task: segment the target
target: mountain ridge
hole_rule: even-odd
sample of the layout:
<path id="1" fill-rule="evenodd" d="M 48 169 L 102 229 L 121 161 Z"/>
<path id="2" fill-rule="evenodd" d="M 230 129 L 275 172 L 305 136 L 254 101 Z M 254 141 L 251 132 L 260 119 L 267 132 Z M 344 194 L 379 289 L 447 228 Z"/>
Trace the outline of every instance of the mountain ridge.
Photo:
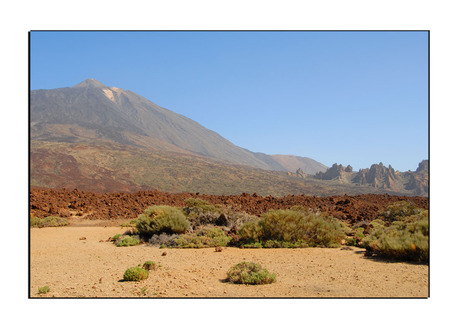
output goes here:
<path id="1" fill-rule="evenodd" d="M 94 79 L 88 79 L 72 87 L 44 90 L 31 90 L 31 130 L 33 137 L 41 140 L 50 141 L 57 140 L 51 135 L 45 132 L 46 128 L 42 125 L 65 124 L 69 123 L 98 132 L 99 137 L 124 144 L 136 144 L 133 135 L 158 139 L 184 150 L 200 155 L 227 161 L 232 164 L 241 164 L 271 170 L 290 171 L 284 165 L 269 155 L 253 152 L 235 145 L 215 132 L 184 116 L 159 106 L 147 99 L 131 91 L 127 91 L 119 88 L 109 87 Z M 309 158 L 303 158 L 305 167 L 311 174 L 327 169 L 324 165 Z M 73 133 L 60 133 L 70 142 L 75 139 Z"/>

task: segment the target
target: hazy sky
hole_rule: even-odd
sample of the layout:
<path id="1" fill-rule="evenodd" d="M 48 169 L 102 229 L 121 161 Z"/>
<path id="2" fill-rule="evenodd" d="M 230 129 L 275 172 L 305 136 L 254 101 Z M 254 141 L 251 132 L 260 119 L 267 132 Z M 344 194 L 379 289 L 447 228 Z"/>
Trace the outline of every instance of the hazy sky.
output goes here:
<path id="1" fill-rule="evenodd" d="M 221 135 L 240 147 L 269 154 L 289 154 L 310 157 L 330 167 L 333 163 L 350 164 L 356 170 L 381 162 L 402 171 L 415 170 L 420 161 L 428 158 L 428 32 L 298 32 L 30 32 L 30 73 L 31 89 L 46 89 L 73 86 L 88 78 L 94 78 L 106 85 L 131 90 L 161 106 L 188 117 Z"/>

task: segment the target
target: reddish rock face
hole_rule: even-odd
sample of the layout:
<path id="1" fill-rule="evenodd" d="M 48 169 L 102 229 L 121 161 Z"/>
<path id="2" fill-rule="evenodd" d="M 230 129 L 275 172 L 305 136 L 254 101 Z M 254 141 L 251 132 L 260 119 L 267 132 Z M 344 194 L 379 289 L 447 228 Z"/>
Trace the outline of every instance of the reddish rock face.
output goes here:
<path id="1" fill-rule="evenodd" d="M 51 212 L 59 213 L 63 216 L 84 216 L 89 219 L 109 220 L 114 219 L 134 219 L 148 207 L 154 205 L 168 205 L 181 207 L 185 206 L 184 200 L 192 197 L 206 200 L 213 204 L 223 204 L 236 210 L 259 216 L 271 209 L 287 209 L 295 205 L 302 206 L 326 213 L 351 224 L 375 219 L 381 211 L 385 209 L 388 205 L 398 201 L 410 201 L 420 208 L 428 209 L 429 202 L 427 197 L 414 197 L 371 194 L 352 196 L 338 196 L 322 197 L 299 195 L 290 195 L 278 198 L 271 196 L 262 197 L 256 194 L 251 195 L 246 193 L 240 195 L 222 196 L 187 193 L 172 194 L 158 191 L 141 191 L 133 193 L 109 193 L 99 194 L 91 192 L 85 192 L 77 190 L 36 189 L 32 188 L 30 194 L 30 212 L 39 217 L 50 216 Z"/>

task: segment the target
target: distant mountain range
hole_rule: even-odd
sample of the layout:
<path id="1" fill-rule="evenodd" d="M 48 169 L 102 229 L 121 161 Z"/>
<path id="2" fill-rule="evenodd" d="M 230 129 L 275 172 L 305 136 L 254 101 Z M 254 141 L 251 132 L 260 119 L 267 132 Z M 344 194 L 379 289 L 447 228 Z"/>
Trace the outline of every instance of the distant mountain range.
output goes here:
<path id="1" fill-rule="evenodd" d="M 238 147 L 215 132 L 205 128 L 193 120 L 161 107 L 133 92 L 105 85 L 93 79 L 88 79 L 72 87 L 47 90 L 34 90 L 30 92 L 30 151 L 31 185 L 56 188 L 76 188 L 100 192 L 135 191 L 142 189 L 156 189 L 172 192 L 197 192 L 213 194 L 226 194 L 248 192 L 256 192 L 262 195 L 309 194 L 325 195 L 332 194 L 357 194 L 383 191 L 377 185 L 353 183 L 345 185 L 336 179 L 319 178 L 321 174 L 328 174 L 328 167 L 310 158 L 288 155 L 270 155 L 254 152 Z M 394 193 L 413 194 L 415 189 L 400 188 Z M 300 169 L 307 178 L 290 173 Z M 419 180 L 414 178 L 413 185 L 417 185 Z"/>

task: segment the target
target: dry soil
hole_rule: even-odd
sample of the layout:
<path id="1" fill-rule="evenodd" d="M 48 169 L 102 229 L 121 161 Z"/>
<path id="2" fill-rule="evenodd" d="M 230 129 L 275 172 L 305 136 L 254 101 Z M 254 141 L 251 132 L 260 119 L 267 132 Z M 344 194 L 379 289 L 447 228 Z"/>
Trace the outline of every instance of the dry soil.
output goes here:
<path id="1" fill-rule="evenodd" d="M 110 226 L 105 227 L 100 222 L 87 220 L 71 226 L 55 228 L 31 228 L 30 233 L 30 297 L 91 298 L 160 297 L 225 298 L 270 297 L 302 298 L 345 297 L 428 297 L 428 266 L 423 264 L 385 261 L 365 257 L 361 248 L 342 249 L 311 248 L 299 249 L 250 249 L 224 248 L 222 252 L 216 252 L 213 248 L 199 249 L 161 249 L 147 245 L 128 247 L 117 247 L 106 239 L 116 234 L 125 232 L 126 228 Z M 278 276 L 274 284 L 253 286 L 231 284 L 224 281 L 227 270 L 240 261 L 256 261 Z M 123 281 L 123 273 L 128 268 L 150 260 L 161 263 L 161 268 L 151 272 L 148 279 L 138 282 Z M 38 294 L 38 288 L 47 285 L 52 290 L 47 294 Z"/>

